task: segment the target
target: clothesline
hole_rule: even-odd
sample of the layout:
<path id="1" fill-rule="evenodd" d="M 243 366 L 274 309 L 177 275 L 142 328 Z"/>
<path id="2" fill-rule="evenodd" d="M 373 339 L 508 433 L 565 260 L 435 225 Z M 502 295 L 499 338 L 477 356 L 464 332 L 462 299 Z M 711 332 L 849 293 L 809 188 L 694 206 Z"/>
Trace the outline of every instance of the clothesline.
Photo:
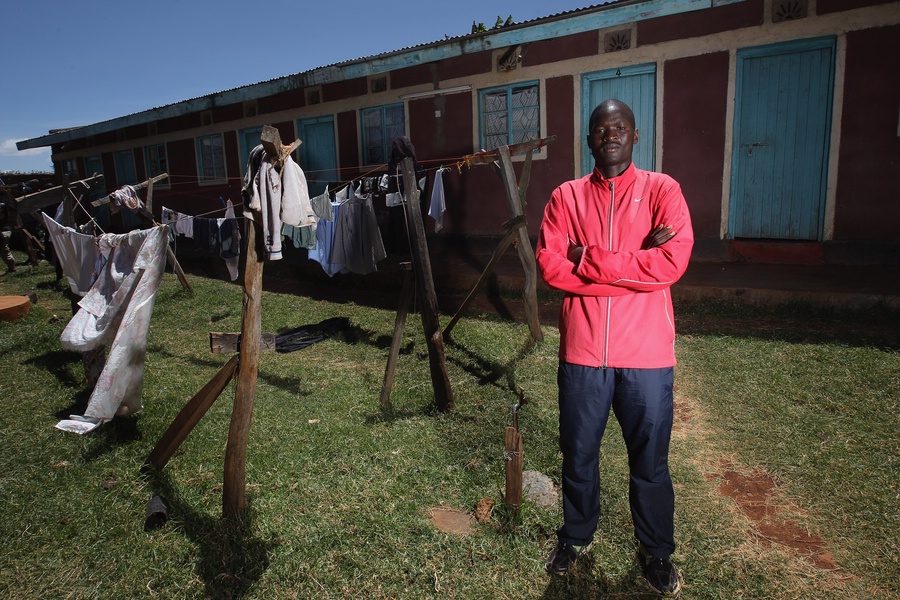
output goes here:
<path id="1" fill-rule="evenodd" d="M 447 165 L 451 165 L 461 172 L 462 167 L 472 166 L 466 163 L 466 158 L 476 155 L 460 155 L 460 156 L 429 159 L 417 160 L 417 164 L 421 165 L 432 164 L 437 166 L 424 167 L 424 170 L 429 172 L 437 170 L 441 168 L 448 169 Z M 174 173 L 169 173 L 170 187 L 192 184 L 200 180 L 199 175 L 185 175 Z M 346 183 L 359 181 L 375 172 L 387 170 L 388 162 L 375 166 L 366 172 L 346 181 Z M 334 171 L 336 169 L 319 169 L 317 170 L 304 170 L 304 173 L 309 174 L 326 173 Z M 243 175 L 238 177 L 232 176 L 225 177 L 221 179 L 229 182 L 234 181 L 243 181 Z M 133 188 L 138 184 L 130 184 Z"/>

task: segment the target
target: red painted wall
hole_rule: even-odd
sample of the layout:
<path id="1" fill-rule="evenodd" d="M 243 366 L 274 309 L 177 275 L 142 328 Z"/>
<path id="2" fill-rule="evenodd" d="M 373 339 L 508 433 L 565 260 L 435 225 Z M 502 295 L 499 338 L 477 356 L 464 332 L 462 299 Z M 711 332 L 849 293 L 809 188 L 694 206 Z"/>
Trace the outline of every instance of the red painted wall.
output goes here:
<path id="1" fill-rule="evenodd" d="M 661 170 L 674 178 L 680 183 L 691 212 L 695 238 L 719 238 L 724 155 L 729 56 L 726 51 L 668 61 L 665 65 L 665 79 L 663 105 L 663 158 Z"/>
<path id="2" fill-rule="evenodd" d="M 522 62 L 524 66 L 532 66 L 598 54 L 599 48 L 598 34 L 595 30 L 577 34 L 531 43 L 526 50 Z"/>
<path id="3" fill-rule="evenodd" d="M 747 27 L 763 25 L 764 0 L 746 0 L 735 4 L 729 4 L 702 11 L 677 14 L 637 22 L 637 43 L 642 46 L 650 44 L 712 34 Z"/>
<path id="4" fill-rule="evenodd" d="M 816 13 L 822 15 L 830 13 L 883 4 L 888 4 L 896 0 L 817 0 Z"/>
<path id="5" fill-rule="evenodd" d="M 898 110 L 900 100 L 900 26 L 853 32 L 847 35 L 847 55 L 843 107 L 841 118 L 841 148 L 839 153 L 834 236 L 835 240 L 867 239 L 898 242 L 900 238 L 896 225 L 900 220 L 896 175 L 900 169 L 900 138 L 898 134 Z"/>
<path id="6" fill-rule="evenodd" d="M 359 166 L 359 157 L 358 152 L 359 140 L 357 126 L 357 115 L 356 111 L 346 111 L 337 114 L 336 119 L 336 134 L 339 146 L 338 151 L 338 169 L 351 169 Z M 355 177 L 357 173 L 350 170 L 348 177 Z"/>

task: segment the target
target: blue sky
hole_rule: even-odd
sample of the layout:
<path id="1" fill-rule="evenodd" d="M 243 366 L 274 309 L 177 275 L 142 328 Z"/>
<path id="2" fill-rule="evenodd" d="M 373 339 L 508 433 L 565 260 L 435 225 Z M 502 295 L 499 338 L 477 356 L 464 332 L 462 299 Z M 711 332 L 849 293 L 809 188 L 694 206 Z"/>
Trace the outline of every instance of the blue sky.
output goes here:
<path id="1" fill-rule="evenodd" d="M 16 151 L 15 141 L 39 137 L 54 129 L 91 124 L 183 100 L 332 64 L 470 33 L 473 21 L 493 27 L 498 17 L 521 22 L 603 2 L 599 1 L 543 0 L 454 0 L 446 2 L 395 0 L 389 2 L 272 0 L 261 2 L 221 0 L 4 0 L 0 6 L 0 21 L 3 25 L 0 48 L 0 172 L 48 171 L 52 168 L 48 149 Z"/>

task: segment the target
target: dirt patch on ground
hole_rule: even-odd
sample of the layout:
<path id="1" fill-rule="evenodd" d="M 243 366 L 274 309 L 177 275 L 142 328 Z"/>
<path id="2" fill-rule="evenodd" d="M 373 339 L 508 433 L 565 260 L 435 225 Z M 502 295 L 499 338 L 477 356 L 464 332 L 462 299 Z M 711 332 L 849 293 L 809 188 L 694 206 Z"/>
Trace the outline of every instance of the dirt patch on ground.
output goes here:
<path id="1" fill-rule="evenodd" d="M 471 515 L 463 511 L 446 507 L 435 507 L 428 510 L 428 519 L 441 531 L 447 533 L 459 535 L 465 535 L 471 533 L 476 519 Z"/>
<path id="2" fill-rule="evenodd" d="M 752 522 L 761 542 L 765 545 L 777 544 L 790 549 L 818 568 L 836 572 L 840 570 L 824 540 L 789 518 L 786 513 L 793 512 L 778 490 L 775 482 L 770 475 L 758 469 L 753 469 L 746 473 L 738 472 L 733 464 L 727 461 L 722 461 L 719 466 L 721 475 L 720 493 L 734 500 L 745 514 Z"/>
<path id="3" fill-rule="evenodd" d="M 839 567 L 828 546 L 828 542 L 801 523 L 803 511 L 786 497 L 777 481 L 763 469 L 742 464 L 738 457 L 726 454 L 727 458 L 721 458 L 724 453 L 708 441 L 710 425 L 700 406 L 682 394 L 676 386 L 674 412 L 673 439 L 688 437 L 704 449 L 689 458 L 703 474 L 707 481 L 718 482 L 717 493 L 734 501 L 735 513 L 746 518 L 750 525 L 750 539 L 761 546 L 780 550 L 814 568 L 828 573 L 836 583 L 853 580 L 855 576 Z"/>

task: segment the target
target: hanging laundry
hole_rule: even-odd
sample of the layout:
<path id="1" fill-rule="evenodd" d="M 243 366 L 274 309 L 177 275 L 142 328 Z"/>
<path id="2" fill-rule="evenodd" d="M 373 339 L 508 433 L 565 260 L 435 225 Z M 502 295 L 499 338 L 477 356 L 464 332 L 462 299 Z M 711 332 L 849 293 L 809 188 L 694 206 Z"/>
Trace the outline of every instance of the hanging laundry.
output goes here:
<path id="1" fill-rule="evenodd" d="M 83 296 L 88 293 L 103 265 L 105 259 L 101 254 L 96 236 L 83 234 L 70 227 L 65 227 L 61 225 L 46 213 L 41 213 L 55 252 L 73 293 Z"/>
<path id="2" fill-rule="evenodd" d="M 313 212 L 318 219 L 333 220 L 333 212 L 330 205 L 331 201 L 327 184 L 325 190 L 322 194 L 311 199 L 311 203 Z"/>
<path id="3" fill-rule="evenodd" d="M 339 210 L 337 214 L 338 222 L 333 243 L 332 261 L 345 265 L 350 272 L 361 274 L 368 274 L 377 270 L 376 263 L 384 259 L 386 254 L 371 199 L 371 194 L 365 194 L 350 199 L 339 205 Z"/>
<path id="4" fill-rule="evenodd" d="M 229 198 L 226 203 L 225 217 L 217 221 L 218 227 L 218 241 L 220 249 L 220 257 L 225 260 L 231 281 L 237 280 L 240 252 L 240 244 L 241 238 L 240 231 L 240 227 L 235 215 L 234 207 L 232 202 Z"/>
<path id="5" fill-rule="evenodd" d="M 109 355 L 95 386 L 83 416 L 74 415 L 57 424 L 57 428 L 82 433 L 89 431 L 119 414 L 131 414 L 142 410 L 141 398 L 148 331 L 156 294 L 165 267 L 168 227 L 158 226 L 151 229 L 133 231 L 127 234 L 105 234 L 98 239 L 99 253 L 106 258 L 105 265 L 90 290 L 79 303 L 80 308 L 61 334 L 62 348 L 83 352 L 109 345 Z"/>
<path id="6" fill-rule="evenodd" d="M 109 210 L 111 214 L 117 214 L 123 206 L 135 213 L 142 205 L 140 198 L 136 191 L 133 187 L 126 185 L 109 194 Z"/>
<path id="7" fill-rule="evenodd" d="M 310 225 L 316 221 L 310 202 L 305 174 L 289 155 L 285 157 L 281 170 L 276 169 L 261 144 L 251 151 L 242 192 L 244 199 L 244 216 L 259 224 L 262 229 L 263 242 L 268 260 L 280 260 L 282 256 L 282 225 L 285 223 L 296 226 Z M 256 171 L 252 169 L 258 164 Z"/>
<path id="8" fill-rule="evenodd" d="M 316 225 L 312 225 L 304 227 L 296 227 L 285 223 L 282 227 L 282 232 L 283 236 L 290 240 L 295 248 L 304 248 L 308 250 L 314 249 L 316 244 Z"/>
<path id="9" fill-rule="evenodd" d="M 193 245 L 196 250 L 200 251 L 218 253 L 218 223 L 217 219 L 202 217 L 192 217 L 193 225 Z"/>
<path id="10" fill-rule="evenodd" d="M 338 212 L 341 203 L 334 201 L 331 205 L 333 215 L 332 220 L 320 220 L 317 225 L 316 232 L 316 247 L 308 252 L 308 258 L 319 263 L 325 272 L 330 278 L 336 274 L 349 272 L 345 265 L 332 262 L 333 246 L 335 235 Z"/>
<path id="11" fill-rule="evenodd" d="M 445 209 L 444 187 L 443 186 L 442 176 L 443 168 L 439 168 L 435 173 L 430 205 L 428 214 L 435 222 L 435 232 L 442 230 L 442 220 Z"/>
<path id="12" fill-rule="evenodd" d="M 176 234 L 189 238 L 193 238 L 193 216 L 174 211 L 163 206 L 161 209 L 161 214 L 162 224 L 169 225 L 171 230 Z"/>

